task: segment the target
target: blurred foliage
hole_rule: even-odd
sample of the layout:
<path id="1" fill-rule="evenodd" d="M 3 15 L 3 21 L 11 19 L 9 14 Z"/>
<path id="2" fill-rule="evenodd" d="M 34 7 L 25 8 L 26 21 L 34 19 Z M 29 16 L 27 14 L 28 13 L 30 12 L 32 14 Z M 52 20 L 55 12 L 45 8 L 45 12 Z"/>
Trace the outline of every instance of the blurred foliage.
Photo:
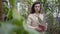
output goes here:
<path id="1" fill-rule="evenodd" d="M 25 21 L 24 17 L 22 15 L 20 15 L 20 13 L 19 14 L 15 6 L 16 3 L 15 3 L 15 0 L 9 0 L 10 4 L 13 7 L 9 8 L 7 6 L 4 6 L 4 10 L 6 11 L 4 12 L 4 13 L 6 17 L 6 21 L 5 21 L 3 23 L 1 22 L 1 30 L 0 31 L 1 33 L 0 34 L 15 34 L 16 33 L 16 34 L 28 34 L 28 32 L 24 30 L 24 28 L 23 28 L 23 21 Z M 7 12 L 5 13 L 5 12 Z M 7 9 L 6 9 L 7 8 Z M 7 23 L 6 23 L 7 22 Z"/>
<path id="2" fill-rule="evenodd" d="M 60 4 L 59 0 L 55 1 L 57 0 L 53 1 L 55 0 L 47 1 L 49 0 L 45 0 L 41 1 L 43 0 L 37 0 L 39 1 L 43 4 L 42 7 L 43 5 L 42 9 L 45 17 L 44 18 L 45 22 L 49 23 L 48 24 L 48 27 L 47 34 L 59 34 L 60 30 L 58 29 L 60 29 L 57 25 L 59 24 L 56 23 L 58 23 L 57 19 L 59 18 L 55 18 L 57 17 L 58 17 L 59 12 L 57 13 L 56 11 L 57 10 L 56 7 L 60 8 L 59 7 L 59 5 L 57 7 L 57 3 L 58 4 Z M 54 17 L 53 13 L 54 14 L 55 11 L 57 14 L 58 15 L 55 17 Z"/>

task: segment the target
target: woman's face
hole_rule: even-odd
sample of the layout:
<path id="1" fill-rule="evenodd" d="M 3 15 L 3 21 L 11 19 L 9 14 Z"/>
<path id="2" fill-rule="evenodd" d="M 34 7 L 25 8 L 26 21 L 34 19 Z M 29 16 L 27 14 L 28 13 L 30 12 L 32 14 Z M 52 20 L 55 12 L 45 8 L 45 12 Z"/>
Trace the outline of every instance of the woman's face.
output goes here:
<path id="1" fill-rule="evenodd" d="M 40 4 L 36 4 L 34 7 L 35 12 L 39 13 L 40 9 Z"/>

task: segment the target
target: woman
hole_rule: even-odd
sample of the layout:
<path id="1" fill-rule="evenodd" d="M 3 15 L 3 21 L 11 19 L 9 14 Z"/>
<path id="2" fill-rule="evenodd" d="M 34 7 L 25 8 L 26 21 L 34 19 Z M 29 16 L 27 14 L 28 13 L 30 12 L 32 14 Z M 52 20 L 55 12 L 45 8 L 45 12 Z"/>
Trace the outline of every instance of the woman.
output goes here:
<path id="1" fill-rule="evenodd" d="M 27 21 L 27 25 L 28 27 L 37 31 L 41 34 L 44 34 L 45 30 L 47 30 L 47 27 L 46 23 L 43 22 L 43 18 L 44 18 L 43 14 L 41 12 L 41 6 L 40 2 L 35 2 L 32 6 L 31 10 L 31 14 L 29 14 Z M 41 28 L 43 27 L 39 27 L 39 25 L 41 25 L 45 27 L 45 28 L 42 29 L 44 29 L 43 32 Z M 40 18 L 42 22 L 39 22 L 39 20 Z"/>

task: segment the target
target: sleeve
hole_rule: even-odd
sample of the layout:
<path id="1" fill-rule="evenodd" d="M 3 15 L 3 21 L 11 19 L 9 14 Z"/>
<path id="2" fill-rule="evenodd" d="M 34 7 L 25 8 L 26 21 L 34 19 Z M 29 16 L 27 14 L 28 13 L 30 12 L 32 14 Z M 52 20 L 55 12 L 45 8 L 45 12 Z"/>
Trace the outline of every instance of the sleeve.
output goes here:
<path id="1" fill-rule="evenodd" d="M 32 19 L 29 15 L 27 21 L 27 26 L 30 28 L 34 28 L 32 29 L 36 28 L 32 26 L 31 27 Z"/>

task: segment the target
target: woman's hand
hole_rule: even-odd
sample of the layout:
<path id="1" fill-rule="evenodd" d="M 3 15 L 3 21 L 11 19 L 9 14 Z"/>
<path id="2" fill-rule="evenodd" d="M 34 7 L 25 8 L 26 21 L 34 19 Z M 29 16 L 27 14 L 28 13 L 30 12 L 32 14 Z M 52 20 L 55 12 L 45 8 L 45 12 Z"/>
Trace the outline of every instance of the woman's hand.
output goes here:
<path id="1" fill-rule="evenodd" d="M 36 26 L 35 30 L 40 31 L 38 32 L 42 32 L 45 31 L 46 27 L 41 25 L 37 26 Z"/>
<path id="2" fill-rule="evenodd" d="M 36 25 L 35 30 L 36 30 L 40 32 L 42 29 L 37 26 Z"/>

